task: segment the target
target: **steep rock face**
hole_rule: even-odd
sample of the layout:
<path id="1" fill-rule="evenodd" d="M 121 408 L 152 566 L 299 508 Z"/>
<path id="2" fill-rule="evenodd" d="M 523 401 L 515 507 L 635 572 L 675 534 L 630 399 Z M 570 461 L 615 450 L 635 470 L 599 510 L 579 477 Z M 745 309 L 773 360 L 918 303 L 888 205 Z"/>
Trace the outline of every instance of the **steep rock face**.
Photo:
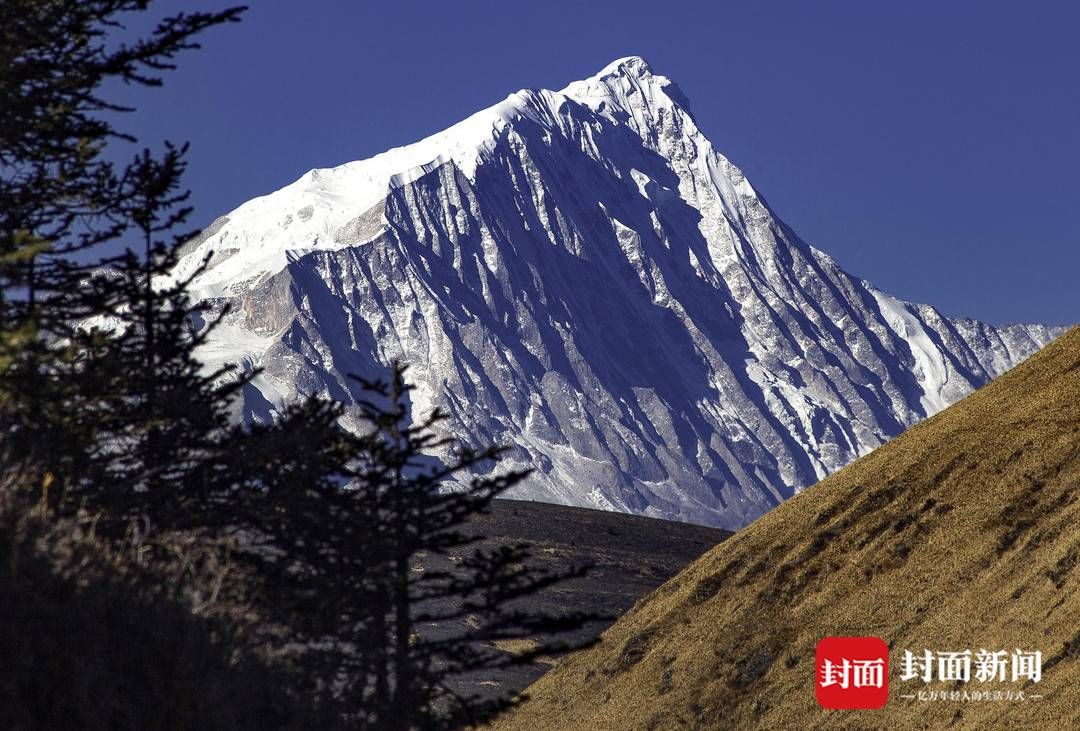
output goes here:
<path id="1" fill-rule="evenodd" d="M 1006 370 L 1051 340 L 1057 331 L 1039 326 L 996 327 L 943 317 L 930 306 L 905 303 L 844 272 L 830 257 L 804 243 L 778 218 L 740 172 L 701 134 L 680 89 L 633 56 L 559 92 L 526 90 L 420 143 L 328 170 L 314 170 L 287 188 L 244 204 L 190 246 L 178 269 L 183 275 L 213 251 L 212 265 L 195 283 L 198 297 L 235 306 L 204 352 L 207 361 L 263 366 L 243 405 L 245 419 L 266 419 L 297 393 L 321 392 L 350 404 L 359 394 L 348 374 L 370 375 L 394 358 L 410 363 L 417 409 L 440 406 L 452 416 L 447 428 L 471 442 L 509 444 L 511 462 L 537 469 L 515 496 L 737 527 Z"/>

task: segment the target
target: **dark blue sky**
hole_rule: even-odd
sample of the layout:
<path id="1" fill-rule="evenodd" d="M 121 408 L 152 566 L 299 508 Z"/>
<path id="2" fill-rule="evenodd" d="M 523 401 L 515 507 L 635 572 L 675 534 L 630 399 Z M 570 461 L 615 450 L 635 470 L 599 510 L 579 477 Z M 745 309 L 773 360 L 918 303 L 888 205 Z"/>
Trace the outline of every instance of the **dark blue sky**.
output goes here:
<path id="1" fill-rule="evenodd" d="M 1069 2 L 725 2 L 533 0 L 529 2 L 311 0 L 255 3 L 243 23 L 207 33 L 203 50 L 186 55 L 164 88 L 129 97 L 141 110 L 125 123 L 147 143 L 168 139 L 192 142 L 189 176 L 200 225 L 248 199 L 284 186 L 308 170 L 366 157 L 422 138 L 524 87 L 556 88 L 594 73 L 615 58 L 636 53 L 682 86 L 701 127 L 720 151 L 738 164 L 781 216 L 807 241 L 833 255 L 848 270 L 905 299 L 935 304 L 948 314 L 973 316 L 998 324 L 1020 320 L 1067 324 L 1080 321 L 1080 225 L 1076 214 L 1080 199 L 1080 4 Z M 165 1 L 163 11 L 208 5 Z"/>

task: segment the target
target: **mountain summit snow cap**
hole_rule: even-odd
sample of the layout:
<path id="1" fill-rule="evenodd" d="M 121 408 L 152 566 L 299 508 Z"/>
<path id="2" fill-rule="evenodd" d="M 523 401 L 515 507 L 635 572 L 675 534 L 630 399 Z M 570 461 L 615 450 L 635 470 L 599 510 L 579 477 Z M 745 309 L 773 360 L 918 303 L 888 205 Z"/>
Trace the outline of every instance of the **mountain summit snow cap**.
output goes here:
<path id="1" fill-rule="evenodd" d="M 610 63 L 595 76 L 598 78 L 623 73 L 641 78 L 652 75 L 652 69 L 647 60 L 640 56 L 633 55 L 617 59 Z"/>
<path id="2" fill-rule="evenodd" d="M 647 135 L 660 110 L 680 111 L 696 124 L 687 99 L 678 85 L 665 76 L 655 73 L 649 63 L 641 56 L 627 56 L 613 61 L 592 77 L 572 83 L 561 91 L 564 95 L 587 106 L 593 110 L 616 120 L 629 122 L 639 133 Z"/>

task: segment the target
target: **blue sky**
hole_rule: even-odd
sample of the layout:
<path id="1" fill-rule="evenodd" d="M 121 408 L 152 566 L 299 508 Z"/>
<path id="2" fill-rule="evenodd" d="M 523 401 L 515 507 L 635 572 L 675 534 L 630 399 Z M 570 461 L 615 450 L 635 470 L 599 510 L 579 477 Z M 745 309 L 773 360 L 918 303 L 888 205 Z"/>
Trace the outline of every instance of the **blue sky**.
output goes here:
<path id="1" fill-rule="evenodd" d="M 246 200 L 282 187 L 308 170 L 362 158 L 422 138 L 524 87 L 556 88 L 594 73 L 616 57 L 639 54 L 685 90 L 700 126 L 804 239 L 834 256 L 849 271 L 902 298 L 935 304 L 947 314 L 972 316 L 998 324 L 1017 321 L 1069 324 L 1080 321 L 1080 218 L 1080 80 L 1080 4 L 1065 2 L 822 2 L 627 0 L 616 2 L 346 1 L 264 2 L 253 5 L 243 23 L 207 33 L 203 50 L 184 55 L 163 88 L 122 94 L 140 109 L 123 122 L 148 145 L 167 139 L 192 142 L 189 174 L 198 225 L 206 223 Z M 159 12 L 217 5 L 163 1 Z"/>

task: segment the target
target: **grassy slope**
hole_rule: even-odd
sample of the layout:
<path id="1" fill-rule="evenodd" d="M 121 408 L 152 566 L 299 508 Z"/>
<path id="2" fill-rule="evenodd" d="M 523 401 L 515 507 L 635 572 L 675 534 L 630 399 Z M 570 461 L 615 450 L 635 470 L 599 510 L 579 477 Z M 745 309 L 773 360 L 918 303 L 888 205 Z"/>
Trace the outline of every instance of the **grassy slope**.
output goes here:
<path id="1" fill-rule="evenodd" d="M 528 690 L 532 698 L 496 726 L 507 729 L 746 728 L 1080 728 L 1080 415 L 1080 328 L 1075 328 L 1028 361 L 956 405 L 797 496 L 709 552 L 641 602 L 607 632 L 601 645 L 567 658 Z M 897 698 L 899 693 L 946 686 L 899 683 L 896 665 L 903 648 L 942 650 L 1021 648 L 1044 652 L 1044 680 L 1025 689 L 1045 696 L 1040 702 L 922 703 Z M 822 711 L 814 701 L 814 646 L 823 635 L 878 635 L 891 645 L 890 702 L 880 711 Z M 969 689 L 992 687 L 971 682 Z"/>

